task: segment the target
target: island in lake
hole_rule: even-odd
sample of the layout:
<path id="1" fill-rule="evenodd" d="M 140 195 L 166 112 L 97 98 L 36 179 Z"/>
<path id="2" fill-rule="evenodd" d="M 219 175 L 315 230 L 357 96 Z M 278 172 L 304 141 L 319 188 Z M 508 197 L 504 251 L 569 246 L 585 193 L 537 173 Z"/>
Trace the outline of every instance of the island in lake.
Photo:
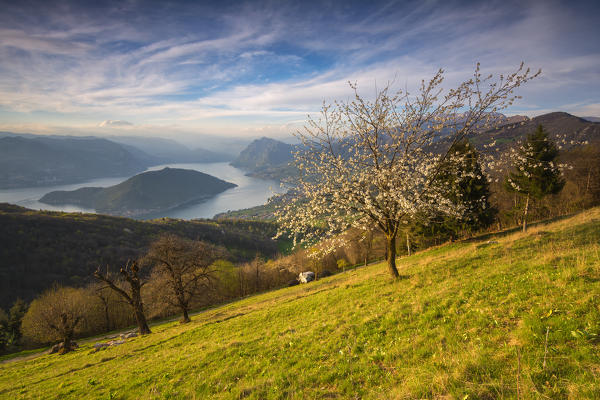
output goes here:
<path id="1" fill-rule="evenodd" d="M 165 168 L 158 171 L 151 171 L 139 174 L 117 185 L 104 188 L 98 187 L 86 187 L 71 191 L 53 191 L 43 196 L 39 201 L 47 204 L 58 205 L 71 204 L 94 209 L 99 213 L 131 217 L 140 216 L 172 209 L 188 204 L 206 200 L 226 190 L 238 186 L 199 171 L 173 168 Z"/>

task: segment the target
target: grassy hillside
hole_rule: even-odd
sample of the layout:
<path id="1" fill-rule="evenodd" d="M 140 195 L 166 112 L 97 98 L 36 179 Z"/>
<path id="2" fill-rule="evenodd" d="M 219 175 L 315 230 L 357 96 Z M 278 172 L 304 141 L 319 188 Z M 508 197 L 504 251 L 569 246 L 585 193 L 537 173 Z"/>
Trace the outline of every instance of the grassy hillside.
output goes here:
<path id="1" fill-rule="evenodd" d="M 600 398 L 600 208 L 573 217 L 533 227 L 528 235 L 517 233 L 439 247 L 400 260 L 399 265 L 403 280 L 391 282 L 382 263 L 326 278 L 310 284 L 269 292 L 199 314 L 185 327 L 170 322 L 153 328 L 155 333 L 94 354 L 89 344 L 66 356 L 47 355 L 31 360 L 0 365 L 0 398 L 254 398 L 448 398 L 471 399 L 518 398 Z"/>

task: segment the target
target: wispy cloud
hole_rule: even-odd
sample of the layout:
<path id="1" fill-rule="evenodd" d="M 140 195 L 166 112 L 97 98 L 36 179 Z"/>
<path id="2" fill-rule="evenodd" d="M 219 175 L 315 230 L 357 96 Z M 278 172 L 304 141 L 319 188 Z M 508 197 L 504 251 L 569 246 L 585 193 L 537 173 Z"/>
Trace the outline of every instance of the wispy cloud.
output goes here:
<path id="1" fill-rule="evenodd" d="M 65 1 L 55 10 L 40 2 L 39 7 L 11 5 L 0 18 L 0 112 L 10 116 L 11 126 L 39 126 L 41 113 L 88 131 L 98 128 L 101 120 L 114 129 L 119 127 L 111 122 L 131 121 L 135 126 L 119 126 L 125 129 L 148 129 L 152 126 L 169 126 L 188 130 L 240 133 L 289 131 L 307 114 L 317 111 L 322 101 L 350 97 L 347 81 L 357 81 L 364 92 L 389 81 L 409 89 L 441 67 L 446 69 L 448 87 L 469 77 L 477 60 L 488 71 L 498 73 L 512 71 L 522 59 L 533 67 L 543 69 L 543 76 L 521 92 L 526 99 L 511 111 L 533 113 L 569 104 L 582 103 L 569 110 L 596 112 L 600 90 L 600 47 L 593 39 L 600 33 L 591 11 L 577 4 L 547 1 L 519 3 L 388 2 L 352 6 L 334 2 L 319 7 L 309 3 L 192 4 L 187 2 L 161 3 L 148 10 L 133 2 L 124 2 L 120 6 L 95 8 Z"/>
<path id="2" fill-rule="evenodd" d="M 133 126 L 133 124 L 127 121 L 121 120 L 104 120 L 106 121 L 102 121 L 99 125 L 99 127 L 124 127 Z"/>

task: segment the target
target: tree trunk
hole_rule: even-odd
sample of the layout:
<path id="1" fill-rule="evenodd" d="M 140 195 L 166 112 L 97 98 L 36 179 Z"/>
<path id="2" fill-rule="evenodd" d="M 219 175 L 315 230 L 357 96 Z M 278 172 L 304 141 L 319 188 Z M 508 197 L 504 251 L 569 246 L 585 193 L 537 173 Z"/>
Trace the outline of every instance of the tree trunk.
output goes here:
<path id="1" fill-rule="evenodd" d="M 110 318 L 110 313 L 108 305 L 108 302 L 103 300 L 104 307 L 105 327 L 105 328 L 108 333 L 111 329 Z"/>
<path id="2" fill-rule="evenodd" d="M 64 335 L 63 342 L 63 347 L 60 351 L 60 354 L 65 354 L 71 351 L 72 351 L 72 334 L 70 334 L 68 333 Z"/>
<path id="3" fill-rule="evenodd" d="M 523 216 L 523 232 L 526 232 L 527 228 L 527 219 L 529 204 L 529 202 L 530 196 L 528 192 L 526 199 L 526 201 Z"/>
<path id="4" fill-rule="evenodd" d="M 387 236 L 387 259 L 388 269 L 390 273 L 394 279 L 399 279 L 399 274 L 396 265 L 396 235 Z"/>
<path id="5" fill-rule="evenodd" d="M 407 252 L 408 256 L 411 256 L 411 249 L 410 240 L 408 232 L 406 232 L 406 238 Z"/>
<path id="6" fill-rule="evenodd" d="M 139 305 L 135 307 L 135 315 L 138 326 L 139 332 L 140 335 L 144 335 L 152 333 L 147 323 L 145 315 L 141 306 L 142 305 Z"/>
<path id="7" fill-rule="evenodd" d="M 588 171 L 586 185 L 584 193 L 584 195 L 585 197 L 588 193 L 590 185 L 591 177 L 591 168 L 588 168 Z"/>
<path id="8" fill-rule="evenodd" d="M 191 320 L 189 316 L 188 311 L 186 307 L 182 307 L 183 314 L 182 318 L 180 322 L 183 324 L 183 323 L 187 323 L 191 322 Z"/>

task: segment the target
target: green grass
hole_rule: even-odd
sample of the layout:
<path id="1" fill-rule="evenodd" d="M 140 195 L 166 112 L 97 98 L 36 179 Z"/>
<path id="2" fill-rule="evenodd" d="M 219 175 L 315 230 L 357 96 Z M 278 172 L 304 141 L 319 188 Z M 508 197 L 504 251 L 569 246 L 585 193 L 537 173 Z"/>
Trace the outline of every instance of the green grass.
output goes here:
<path id="1" fill-rule="evenodd" d="M 528 234 L 514 233 L 480 241 L 461 242 L 435 248 L 398 261 L 403 280 L 391 282 L 383 264 L 361 268 L 308 284 L 258 295 L 195 315 L 191 324 L 181 326 L 174 322 L 153 327 L 153 335 L 136 338 L 120 346 L 93 354 L 89 343 L 76 352 L 63 356 L 52 355 L 0 365 L 0 398 L 182 398 L 252 399 L 319 398 L 412 398 L 467 399 L 517 398 L 517 383 L 520 398 L 591 399 L 600 397 L 600 208 L 566 219 L 533 227 Z"/>

